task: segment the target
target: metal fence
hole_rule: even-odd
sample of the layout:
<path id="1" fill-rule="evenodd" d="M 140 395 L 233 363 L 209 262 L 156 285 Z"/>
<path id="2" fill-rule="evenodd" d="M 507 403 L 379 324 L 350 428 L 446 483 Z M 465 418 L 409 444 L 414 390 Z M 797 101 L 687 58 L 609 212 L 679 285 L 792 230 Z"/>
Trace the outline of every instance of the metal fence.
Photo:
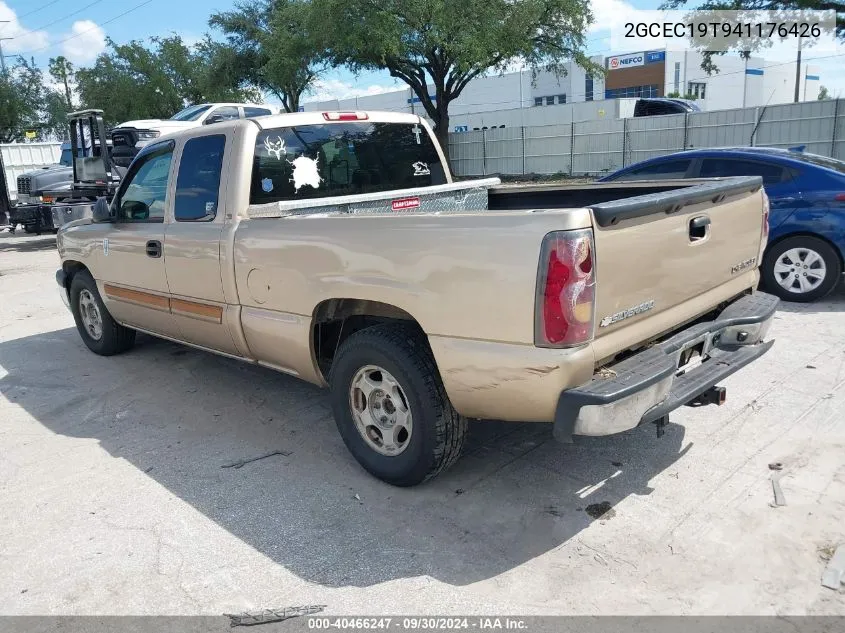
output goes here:
<path id="1" fill-rule="evenodd" d="M 845 99 L 639 118 L 596 120 L 544 126 L 498 128 L 450 134 L 450 158 L 453 172 L 459 176 L 538 174 L 600 175 L 646 159 L 686 149 L 733 146 L 764 146 L 785 148 L 804 145 L 808 152 L 845 160 Z"/>

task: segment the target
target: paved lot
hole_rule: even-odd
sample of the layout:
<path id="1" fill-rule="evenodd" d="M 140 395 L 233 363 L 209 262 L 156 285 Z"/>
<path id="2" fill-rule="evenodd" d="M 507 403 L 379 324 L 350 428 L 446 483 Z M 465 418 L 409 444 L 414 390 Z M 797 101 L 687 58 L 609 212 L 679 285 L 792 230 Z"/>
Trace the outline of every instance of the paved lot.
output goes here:
<path id="1" fill-rule="evenodd" d="M 286 376 L 143 336 L 130 354 L 108 359 L 95 356 L 84 347 L 56 291 L 53 275 L 58 261 L 52 237 L 0 235 L 0 589 L 0 614 L 215 614 L 258 608 L 323 603 L 331 614 L 463 613 L 578 614 L 638 613 L 845 614 L 845 594 L 820 587 L 825 552 L 845 538 L 845 288 L 827 300 L 810 306 L 785 305 L 771 332 L 778 342 L 768 356 L 729 381 L 726 406 L 678 410 L 661 440 L 651 427 L 604 439 L 579 438 L 571 447 L 554 443 L 548 425 L 474 423 L 469 452 L 455 468 L 431 484 L 409 490 L 392 488 L 367 476 L 348 455 L 334 427 L 324 392 Z M 783 462 L 785 507 L 773 507 L 770 462 Z M 274 450 L 290 452 L 233 468 L 223 466 Z M 593 519 L 598 504 L 611 506 L 602 517 Z"/>

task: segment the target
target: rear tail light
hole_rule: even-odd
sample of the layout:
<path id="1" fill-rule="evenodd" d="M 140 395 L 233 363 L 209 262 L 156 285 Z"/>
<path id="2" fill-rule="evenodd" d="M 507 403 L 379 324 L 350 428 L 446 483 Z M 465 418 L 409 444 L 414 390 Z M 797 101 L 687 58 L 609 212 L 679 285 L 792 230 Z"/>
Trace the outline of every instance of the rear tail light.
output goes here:
<path id="1" fill-rule="evenodd" d="M 845 202 L 845 193 L 840 193 L 835 195 L 834 200 L 837 201 L 841 202 Z"/>
<path id="2" fill-rule="evenodd" d="M 369 115 L 365 112 L 323 112 L 322 115 L 326 121 L 346 121 L 367 120 Z"/>
<path id="3" fill-rule="evenodd" d="M 763 211 L 760 243 L 757 260 L 757 266 L 761 265 L 763 256 L 768 241 L 770 226 L 769 228 L 770 205 L 769 199 L 764 190 L 762 194 Z"/>
<path id="4" fill-rule="evenodd" d="M 541 249 L 535 305 L 535 345 L 542 347 L 567 347 L 586 343 L 593 338 L 595 307 L 595 284 L 593 236 L 590 228 L 584 230 L 551 232 L 545 236 Z"/>

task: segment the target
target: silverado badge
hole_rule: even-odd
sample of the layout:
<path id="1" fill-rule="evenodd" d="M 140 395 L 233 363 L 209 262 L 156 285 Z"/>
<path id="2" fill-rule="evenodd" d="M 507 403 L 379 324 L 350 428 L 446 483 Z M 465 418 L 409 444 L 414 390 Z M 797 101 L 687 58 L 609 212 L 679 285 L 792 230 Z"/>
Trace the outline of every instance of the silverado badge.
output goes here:
<path id="1" fill-rule="evenodd" d="M 600 321 L 600 327 L 605 327 L 623 320 L 634 316 L 652 309 L 656 302 L 652 299 L 632 307 L 604 317 Z"/>
<path id="2" fill-rule="evenodd" d="M 756 257 L 744 260 L 731 267 L 731 275 L 736 274 L 749 268 L 753 266 L 756 262 Z"/>

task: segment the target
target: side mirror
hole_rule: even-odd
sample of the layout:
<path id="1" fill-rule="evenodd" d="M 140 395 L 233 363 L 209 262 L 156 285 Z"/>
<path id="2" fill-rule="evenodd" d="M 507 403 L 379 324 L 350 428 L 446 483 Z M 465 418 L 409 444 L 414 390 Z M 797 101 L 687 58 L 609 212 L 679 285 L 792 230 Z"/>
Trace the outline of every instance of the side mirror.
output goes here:
<path id="1" fill-rule="evenodd" d="M 120 210 L 122 218 L 127 218 L 131 220 L 145 220 L 149 219 L 150 210 L 148 205 L 142 201 L 129 200 L 124 202 L 123 203 Z"/>
<path id="2" fill-rule="evenodd" d="M 224 117 L 218 114 L 213 114 L 208 117 L 204 120 L 204 125 L 207 125 L 223 121 Z"/>
<path id="3" fill-rule="evenodd" d="M 93 220 L 96 222 L 111 222 L 113 219 L 110 212 L 110 207 L 105 197 L 99 197 L 94 204 L 92 212 Z"/>

